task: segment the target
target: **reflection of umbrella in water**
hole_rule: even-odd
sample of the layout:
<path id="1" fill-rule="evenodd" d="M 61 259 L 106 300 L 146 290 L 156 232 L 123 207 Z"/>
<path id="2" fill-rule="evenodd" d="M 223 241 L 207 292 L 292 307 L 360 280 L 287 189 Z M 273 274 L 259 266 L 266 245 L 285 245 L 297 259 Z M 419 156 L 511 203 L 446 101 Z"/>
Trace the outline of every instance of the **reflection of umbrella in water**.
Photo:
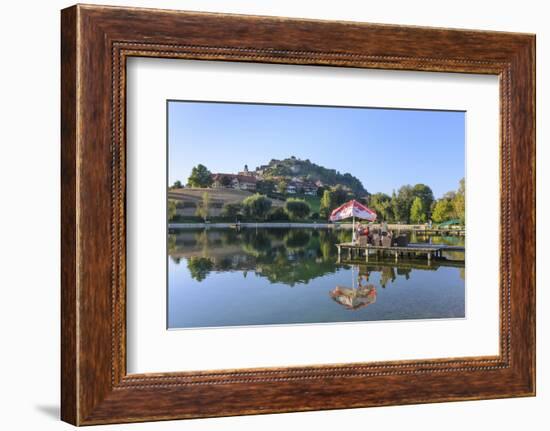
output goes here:
<path id="1" fill-rule="evenodd" d="M 368 306 L 376 301 L 376 287 L 371 284 L 366 286 L 360 286 L 359 288 L 355 289 L 338 286 L 330 292 L 331 298 L 336 302 L 342 305 L 347 309 L 354 310 Z"/>
<path id="2" fill-rule="evenodd" d="M 358 284 L 358 288 L 352 287 L 352 288 L 341 286 L 336 286 L 329 294 L 334 301 L 342 305 L 347 309 L 352 310 L 356 310 L 368 306 L 376 301 L 377 295 L 376 287 L 372 284 L 363 285 L 361 282 L 363 278 L 359 274 Z M 352 284 L 353 282 L 353 268 L 352 270 Z M 365 276 L 364 279 L 367 280 L 369 276 Z"/>

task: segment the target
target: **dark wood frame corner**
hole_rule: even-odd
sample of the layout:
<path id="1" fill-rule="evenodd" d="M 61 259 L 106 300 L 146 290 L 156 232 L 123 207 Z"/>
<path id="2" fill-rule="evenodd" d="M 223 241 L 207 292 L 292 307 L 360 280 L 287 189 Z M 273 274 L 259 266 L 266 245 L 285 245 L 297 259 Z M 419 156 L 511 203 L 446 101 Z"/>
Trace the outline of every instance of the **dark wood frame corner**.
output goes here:
<path id="1" fill-rule="evenodd" d="M 78 5 L 62 11 L 61 43 L 62 215 L 62 344 L 61 419 L 76 425 L 359 407 L 535 395 L 535 35 L 321 21 Z M 127 375 L 125 364 L 125 89 L 126 59 L 132 56 L 371 68 L 492 74 L 500 76 L 501 140 L 500 352 L 499 356 L 279 368 Z M 511 221 L 515 214 L 522 214 L 521 223 Z"/>

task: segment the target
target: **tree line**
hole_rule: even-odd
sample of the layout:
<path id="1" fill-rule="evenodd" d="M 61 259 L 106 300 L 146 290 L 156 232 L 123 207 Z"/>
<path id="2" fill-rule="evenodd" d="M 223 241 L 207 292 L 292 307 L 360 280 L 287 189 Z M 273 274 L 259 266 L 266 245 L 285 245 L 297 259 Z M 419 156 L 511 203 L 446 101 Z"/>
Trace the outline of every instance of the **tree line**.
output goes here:
<path id="1" fill-rule="evenodd" d="M 273 207 L 273 203 L 271 199 L 259 193 L 246 197 L 241 203 L 228 203 L 224 205 L 220 215 L 222 218 L 229 219 L 260 221 L 302 221 L 310 218 L 318 218 L 319 214 L 311 214 L 311 207 L 307 201 L 297 198 L 288 198 L 282 207 Z M 211 205 L 210 200 L 210 196 L 208 192 L 203 192 L 201 199 L 198 203 L 195 215 L 205 221 L 209 219 L 209 214 Z M 168 219 L 173 220 L 177 217 L 178 201 L 169 198 L 168 203 Z"/>
<path id="2" fill-rule="evenodd" d="M 272 201 L 266 197 L 267 193 L 262 188 L 263 184 L 258 184 L 258 193 L 247 198 L 240 203 L 226 204 L 223 209 L 221 216 L 229 218 L 241 217 L 259 220 L 303 220 L 309 217 L 313 219 L 319 218 L 326 220 L 334 209 L 351 199 L 357 199 L 376 212 L 378 220 L 395 223 L 425 223 L 431 221 L 439 223 L 456 218 L 461 224 L 465 224 L 465 182 L 464 178 L 459 181 L 457 190 L 447 192 L 439 199 L 435 199 L 432 189 L 424 184 L 404 185 L 390 195 L 381 192 L 362 196 L 355 195 L 350 188 L 343 185 L 338 185 L 330 187 L 319 187 L 316 194 L 320 199 L 319 213 L 311 213 L 311 208 L 306 200 L 290 198 L 286 200 L 284 207 L 272 208 Z M 193 168 L 188 180 L 188 186 L 195 187 L 210 187 L 212 183 L 212 174 L 204 165 L 199 164 Z M 202 202 L 198 206 L 196 215 L 206 219 L 208 212 L 208 196 L 203 196 Z M 282 179 L 276 184 L 269 184 L 270 191 L 274 188 L 282 193 L 286 189 L 287 183 Z M 171 187 L 178 188 L 183 185 L 178 181 Z"/>
<path id="3" fill-rule="evenodd" d="M 272 207 L 272 200 L 261 194 L 257 193 L 246 198 L 240 203 L 230 203 L 225 205 L 222 211 L 221 216 L 229 218 L 241 218 L 268 221 L 298 221 L 307 219 L 311 213 L 311 208 L 308 202 L 302 199 L 294 198 L 290 198 L 286 200 L 283 207 Z"/>
<path id="4" fill-rule="evenodd" d="M 417 223 L 425 223 L 431 220 L 436 223 L 440 223 L 449 220 L 454 219 L 459 220 L 460 224 L 465 224 L 465 181 L 463 177 L 460 181 L 456 191 L 450 191 L 446 193 L 439 199 L 434 199 L 433 192 L 430 187 L 424 184 L 409 185 L 405 185 L 399 188 L 397 192 L 394 191 L 391 196 L 384 193 L 376 193 L 369 196 L 366 203 L 372 210 L 376 211 L 379 220 L 390 222 Z"/>

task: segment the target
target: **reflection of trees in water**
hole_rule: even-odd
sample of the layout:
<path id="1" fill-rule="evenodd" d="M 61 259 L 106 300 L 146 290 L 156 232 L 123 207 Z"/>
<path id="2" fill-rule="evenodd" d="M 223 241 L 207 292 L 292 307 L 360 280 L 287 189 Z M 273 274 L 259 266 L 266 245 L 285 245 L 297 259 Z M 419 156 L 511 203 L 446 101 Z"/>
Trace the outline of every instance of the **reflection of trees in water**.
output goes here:
<path id="1" fill-rule="evenodd" d="M 275 264 L 265 264 L 259 263 L 256 267 L 257 274 L 266 278 L 272 283 L 282 283 L 292 287 L 298 284 L 305 284 L 314 279 L 322 276 L 328 273 L 332 273 L 336 271 L 337 267 L 336 263 L 332 262 L 318 262 L 312 259 L 305 259 L 290 263 L 286 260 L 283 265 Z"/>
<path id="2" fill-rule="evenodd" d="M 283 240 L 290 230 L 290 229 L 273 228 L 271 229 L 267 229 L 268 234 L 275 240 L 275 239 L 279 240 Z"/>
<path id="3" fill-rule="evenodd" d="M 351 242 L 351 229 L 343 229 L 335 232 L 336 237 L 338 238 L 338 242 Z"/>
<path id="4" fill-rule="evenodd" d="M 226 246 L 228 246 L 240 244 L 241 240 L 241 235 L 239 231 L 231 229 L 228 229 L 223 232 L 222 239 L 222 244 Z"/>
<path id="5" fill-rule="evenodd" d="M 242 240 L 240 232 L 230 229 L 220 230 L 194 229 L 177 231 L 173 230 L 168 233 L 168 249 L 169 253 L 184 253 L 192 250 L 199 249 L 206 251 L 209 247 L 220 248 L 237 244 L 241 244 Z"/>
<path id="6" fill-rule="evenodd" d="M 388 282 L 389 281 L 394 282 L 396 278 L 395 271 L 394 267 L 383 267 L 381 271 L 380 283 L 383 288 L 385 288 Z"/>
<path id="7" fill-rule="evenodd" d="M 337 252 L 336 251 L 335 244 L 342 242 L 338 234 L 331 230 L 323 230 L 319 232 L 318 240 L 319 242 L 319 256 L 324 260 L 329 260 L 335 257 Z"/>
<path id="8" fill-rule="evenodd" d="M 267 232 L 261 231 L 250 231 L 243 235 L 244 240 L 242 243 L 242 249 L 247 253 L 257 257 L 268 252 L 272 250 L 272 243 L 270 238 Z"/>
<path id="9" fill-rule="evenodd" d="M 290 230 L 286 235 L 284 239 L 284 243 L 287 248 L 293 250 L 301 250 L 307 246 L 311 238 L 311 234 L 303 230 Z"/>
<path id="10" fill-rule="evenodd" d="M 171 251 L 175 250 L 176 246 L 176 235 L 174 234 L 168 234 L 167 243 L 168 253 L 171 253 Z"/>
<path id="11" fill-rule="evenodd" d="M 252 270 L 259 276 L 267 278 L 271 283 L 281 283 L 293 286 L 299 283 L 306 283 L 329 272 L 335 272 L 337 268 L 335 244 L 339 241 L 339 236 L 330 230 L 296 229 L 244 229 L 240 231 L 230 230 L 208 230 L 196 231 L 191 234 L 186 231 L 182 233 L 182 239 L 178 241 L 178 235 L 174 235 L 169 244 L 169 251 L 174 259 L 184 257 L 190 253 L 200 253 L 203 257 L 187 256 L 191 277 L 200 282 L 213 270 L 227 271 L 236 270 Z M 226 254 L 224 248 L 235 244 L 239 249 L 228 249 Z M 193 241 L 188 240 L 193 236 Z"/>
<path id="12" fill-rule="evenodd" d="M 227 271 L 229 271 L 233 269 L 233 262 L 231 258 L 232 257 L 226 256 L 228 257 L 223 257 L 217 260 L 216 265 L 215 263 L 216 270 Z"/>
<path id="13" fill-rule="evenodd" d="M 202 257 L 190 257 L 187 261 L 187 266 L 189 271 L 191 275 L 195 280 L 200 281 L 204 280 L 213 268 L 214 264 L 210 258 Z"/>
<path id="14" fill-rule="evenodd" d="M 322 260 L 329 260 L 334 253 L 333 252 L 333 248 L 331 244 L 326 242 L 321 242 L 319 248 L 319 254 Z"/>
<path id="15" fill-rule="evenodd" d="M 410 277 L 411 270 L 410 268 L 406 268 L 398 267 L 396 269 L 398 275 L 403 275 L 407 281 Z"/>
<path id="16" fill-rule="evenodd" d="M 448 251 L 443 251 L 443 257 L 449 260 L 456 261 L 464 261 L 465 257 L 464 252 Z"/>
<path id="17" fill-rule="evenodd" d="M 183 231 L 177 234 L 170 233 L 168 237 L 168 247 L 172 261 L 177 264 L 185 257 L 192 277 L 198 281 L 204 280 L 211 271 L 252 271 L 258 276 L 267 278 L 271 283 L 281 283 L 291 286 L 308 282 L 329 273 L 335 273 L 339 268 L 350 269 L 347 265 L 337 264 L 337 252 L 335 244 L 345 241 L 349 231 L 325 229 L 244 229 L 240 231 L 229 229 L 212 229 L 196 231 Z M 413 269 L 437 270 L 436 266 L 428 267 L 422 262 L 401 262 L 396 264 L 387 261 L 373 262 L 358 265 L 362 274 L 380 273 L 380 284 L 383 288 L 390 282 L 394 282 L 397 277 L 403 277 L 408 280 Z M 464 280 L 464 269 L 460 268 L 460 275 Z"/>
<path id="18" fill-rule="evenodd" d="M 326 259 L 336 255 L 335 243 L 346 241 L 346 231 L 335 231 L 331 229 L 287 229 L 277 228 L 255 229 L 251 228 L 238 231 L 233 229 L 212 229 L 190 230 L 169 233 L 168 249 L 170 254 L 183 254 L 200 251 L 204 254 L 210 250 L 223 253 L 223 248 L 236 245 L 242 247 L 248 252 L 254 255 L 258 255 L 264 253 L 270 249 L 283 245 L 288 249 L 297 250 L 306 249 L 315 249 L 317 256 Z"/>
<path id="19" fill-rule="evenodd" d="M 203 246 L 205 248 L 209 246 L 210 244 L 214 244 L 215 243 L 217 239 L 216 239 L 205 230 L 194 233 L 196 234 L 195 235 L 195 240 L 196 244 Z"/>
<path id="20" fill-rule="evenodd" d="M 465 242 L 465 236 L 451 235 L 444 236 L 442 235 L 429 235 L 417 234 L 414 232 L 412 232 L 410 238 L 410 242 L 440 244 L 456 246 L 464 246 Z"/>

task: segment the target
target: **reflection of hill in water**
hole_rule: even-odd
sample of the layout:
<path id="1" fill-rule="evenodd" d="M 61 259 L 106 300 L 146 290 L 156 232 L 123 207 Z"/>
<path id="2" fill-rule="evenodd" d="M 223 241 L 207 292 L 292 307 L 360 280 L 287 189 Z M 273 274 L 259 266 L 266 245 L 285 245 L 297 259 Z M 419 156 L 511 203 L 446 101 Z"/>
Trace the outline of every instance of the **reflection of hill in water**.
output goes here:
<path id="1" fill-rule="evenodd" d="M 176 234 L 169 234 L 168 243 L 168 251 L 171 259 L 176 263 L 181 264 L 185 261 L 192 277 L 198 281 L 202 281 L 212 272 L 249 271 L 274 283 L 281 283 L 291 286 L 298 284 L 305 284 L 314 279 L 329 273 L 334 273 L 340 268 L 349 268 L 349 264 L 338 264 L 335 243 L 349 241 L 349 231 L 336 231 L 328 229 L 245 229 L 238 231 L 229 229 L 219 230 L 188 230 L 180 231 Z M 380 272 L 380 286 L 385 287 L 388 281 L 394 281 L 397 276 L 402 276 L 408 279 L 412 270 L 419 269 L 436 271 L 440 264 L 434 263 L 429 267 L 424 261 L 411 261 L 403 260 L 396 263 L 392 260 L 381 260 L 368 263 L 353 263 L 359 265 L 359 273 L 367 275 L 372 272 Z M 464 272 L 462 268 L 460 277 L 464 279 Z"/>

